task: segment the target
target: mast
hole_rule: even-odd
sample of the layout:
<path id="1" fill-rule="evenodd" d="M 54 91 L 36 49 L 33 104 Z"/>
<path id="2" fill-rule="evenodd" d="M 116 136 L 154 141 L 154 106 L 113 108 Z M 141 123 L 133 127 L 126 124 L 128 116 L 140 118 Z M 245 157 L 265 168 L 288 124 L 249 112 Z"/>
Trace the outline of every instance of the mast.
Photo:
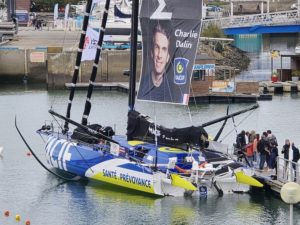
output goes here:
<path id="1" fill-rule="evenodd" d="M 137 38 L 138 32 L 137 34 L 138 28 L 138 16 L 139 0 L 133 0 L 132 3 L 131 27 L 131 42 L 130 61 L 130 72 L 129 77 L 130 75 L 129 86 L 129 101 L 128 103 L 129 107 L 129 111 L 133 111 L 134 109 L 135 102 L 136 84 L 136 70 L 137 50 Z"/>
<path id="2" fill-rule="evenodd" d="M 85 40 L 86 34 L 89 18 L 90 12 L 91 14 L 91 9 L 93 0 L 88 0 L 86 4 L 86 6 L 83 23 L 80 40 L 77 52 L 77 54 L 74 71 L 73 73 L 72 84 L 69 96 L 68 106 L 67 107 L 66 118 L 70 118 L 70 115 L 72 104 L 73 99 L 77 81 L 78 79 L 79 71 L 81 62 L 82 54 L 83 49 Z M 64 126 L 64 128 L 63 132 L 66 133 L 69 129 L 68 123 L 66 119 Z"/>
<path id="3" fill-rule="evenodd" d="M 91 75 L 88 90 L 85 105 L 84 112 L 82 118 L 81 124 L 83 125 L 87 125 L 87 120 L 90 113 L 91 107 L 91 99 L 94 86 L 94 83 L 96 78 L 99 61 L 100 55 L 101 55 L 102 47 L 104 36 L 106 25 L 108 14 L 109 7 L 110 3 L 110 0 L 106 0 L 105 6 L 105 10 L 103 15 L 102 22 L 100 30 L 100 33 L 98 41 L 97 46 L 96 56 L 95 57 Z"/>

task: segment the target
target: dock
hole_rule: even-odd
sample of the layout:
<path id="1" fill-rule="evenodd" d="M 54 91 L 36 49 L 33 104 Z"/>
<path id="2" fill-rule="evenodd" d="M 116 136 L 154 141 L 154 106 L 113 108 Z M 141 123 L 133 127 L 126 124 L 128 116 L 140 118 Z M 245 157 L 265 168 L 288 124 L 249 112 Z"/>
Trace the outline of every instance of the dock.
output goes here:
<path id="1" fill-rule="evenodd" d="M 300 186 L 300 166 L 299 162 L 297 163 L 290 161 L 292 160 L 287 160 L 282 157 L 278 156 L 277 159 L 277 175 L 275 169 L 271 171 L 265 171 L 256 170 L 255 172 L 255 176 L 258 180 L 264 184 L 265 188 L 265 190 L 270 190 L 276 195 L 280 195 L 280 192 L 283 185 L 289 182 L 295 182 L 299 184 Z"/>
<path id="2" fill-rule="evenodd" d="M 95 82 L 94 85 L 94 89 L 98 90 L 107 91 L 118 91 L 126 93 L 128 93 L 129 89 L 129 83 L 127 82 Z M 87 90 L 89 86 L 89 83 L 77 83 L 76 85 L 76 89 L 81 90 Z M 66 83 L 65 86 L 68 90 L 69 89 L 72 87 L 72 83 Z"/>
<path id="3" fill-rule="evenodd" d="M 265 93 L 271 93 L 278 94 L 286 92 L 295 93 L 296 93 L 300 91 L 300 81 L 295 81 L 277 82 L 265 81 L 261 81 L 259 84 L 259 88 L 260 92 Z"/>
<path id="4" fill-rule="evenodd" d="M 193 96 L 190 97 L 190 102 L 193 103 L 253 103 L 262 100 L 272 100 L 272 95 L 268 94 L 252 94 L 230 93 L 211 93 L 213 92 L 201 95 Z M 124 93 L 128 93 L 129 89 L 129 83 L 127 82 L 95 82 L 94 85 L 94 89 L 96 90 L 107 91 L 119 91 Z M 87 90 L 89 85 L 89 83 L 77 83 L 76 85 L 76 89 L 81 90 Z M 65 86 L 68 90 L 72 87 L 72 83 L 66 83 Z M 138 87 L 138 83 L 137 86 L 135 87 Z"/>

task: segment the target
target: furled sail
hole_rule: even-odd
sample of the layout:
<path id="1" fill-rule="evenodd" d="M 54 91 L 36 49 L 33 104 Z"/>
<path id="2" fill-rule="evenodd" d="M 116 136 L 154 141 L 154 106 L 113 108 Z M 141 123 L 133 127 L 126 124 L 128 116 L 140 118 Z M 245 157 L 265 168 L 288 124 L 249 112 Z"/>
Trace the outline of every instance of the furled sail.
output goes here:
<path id="1" fill-rule="evenodd" d="M 202 126 L 193 126 L 182 128 L 174 128 L 170 129 L 157 124 L 155 129 L 155 123 L 147 116 L 143 115 L 136 111 L 128 111 L 128 119 L 127 136 L 128 140 L 142 140 L 147 142 L 154 143 L 156 137 L 159 144 L 168 146 L 177 147 L 185 149 L 191 145 L 203 147 L 207 147 L 207 143 L 208 135 Z"/>
<path id="2" fill-rule="evenodd" d="M 142 32 L 143 48 L 143 60 L 141 76 L 137 99 L 142 100 L 180 104 L 187 105 L 189 99 L 190 83 L 193 66 L 197 49 L 201 24 L 202 1 L 196 0 L 187 0 L 183 2 L 182 0 L 148 0 L 142 2 L 140 14 L 140 20 Z"/>

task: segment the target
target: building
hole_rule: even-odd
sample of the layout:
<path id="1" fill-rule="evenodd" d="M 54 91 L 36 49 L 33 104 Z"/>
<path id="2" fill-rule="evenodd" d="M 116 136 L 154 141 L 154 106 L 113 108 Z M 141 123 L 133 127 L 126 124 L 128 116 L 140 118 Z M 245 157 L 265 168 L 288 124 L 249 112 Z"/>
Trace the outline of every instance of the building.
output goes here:
<path id="1" fill-rule="evenodd" d="M 27 10 L 29 13 L 30 9 L 30 0 L 16 0 L 16 10 Z"/>

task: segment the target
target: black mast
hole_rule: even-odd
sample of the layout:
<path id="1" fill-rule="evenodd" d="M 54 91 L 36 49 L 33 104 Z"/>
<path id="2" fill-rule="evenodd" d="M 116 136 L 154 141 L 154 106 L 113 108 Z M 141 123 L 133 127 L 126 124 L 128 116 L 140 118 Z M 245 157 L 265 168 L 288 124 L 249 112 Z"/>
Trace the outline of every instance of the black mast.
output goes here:
<path id="1" fill-rule="evenodd" d="M 70 118 L 70 115 L 72 104 L 73 99 L 77 81 L 78 79 L 79 72 L 81 61 L 83 48 L 85 40 L 86 34 L 89 18 L 89 16 L 91 12 L 92 2 L 94 0 L 88 0 L 86 6 L 84 17 L 82 30 L 79 44 L 77 54 L 75 66 L 73 74 L 71 90 L 70 91 L 68 105 L 66 114 L 66 118 Z M 64 126 L 64 132 L 67 132 L 69 129 L 68 123 L 66 119 Z"/>
<path id="2" fill-rule="evenodd" d="M 94 61 L 93 67 L 91 75 L 88 89 L 86 101 L 84 111 L 82 118 L 81 124 L 86 125 L 87 125 L 87 120 L 90 113 L 91 107 L 91 99 L 94 86 L 94 83 L 96 78 L 99 61 L 100 55 L 101 55 L 102 47 L 104 36 L 106 25 L 108 14 L 109 7 L 110 3 L 110 0 L 106 0 L 105 6 L 105 10 L 104 12 L 101 26 L 100 31 L 99 39 L 98 39 L 96 55 Z"/>
<path id="3" fill-rule="evenodd" d="M 130 78 L 129 83 L 129 101 L 128 103 L 129 107 L 129 111 L 133 111 L 134 109 L 135 102 L 136 84 L 136 66 L 137 54 L 137 50 L 138 22 L 138 16 L 139 0 L 133 0 L 132 3 L 131 27 L 131 41 L 130 62 L 130 70 L 129 74 Z"/>

